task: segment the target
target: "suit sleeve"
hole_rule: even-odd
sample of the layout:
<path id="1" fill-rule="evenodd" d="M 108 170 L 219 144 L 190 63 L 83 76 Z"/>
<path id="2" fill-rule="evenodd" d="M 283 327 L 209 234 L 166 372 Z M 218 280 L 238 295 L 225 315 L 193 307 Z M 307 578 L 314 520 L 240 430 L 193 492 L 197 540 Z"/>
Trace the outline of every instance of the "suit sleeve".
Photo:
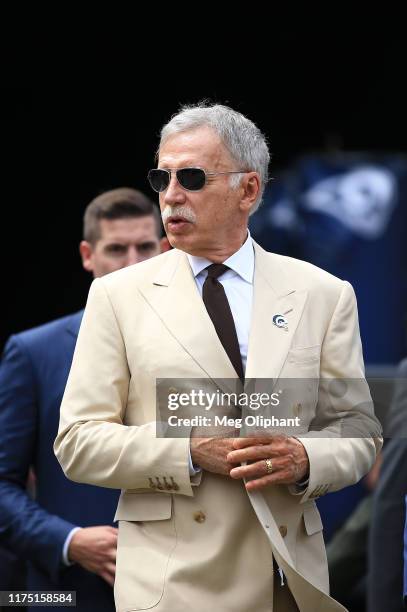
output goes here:
<path id="1" fill-rule="evenodd" d="M 344 282 L 322 344 L 321 357 L 321 365 L 316 415 L 310 426 L 309 433 L 298 436 L 307 451 L 310 465 L 310 473 L 308 486 L 301 500 L 302 502 L 355 483 L 363 477 L 371 468 L 382 445 L 381 426 L 374 414 L 373 404 L 365 377 L 355 294 L 350 284 Z"/>
<path id="2" fill-rule="evenodd" d="M 173 486 L 170 492 L 192 496 L 191 479 L 189 473 L 189 439 L 168 439 L 156 437 L 156 422 L 150 422 L 140 426 L 126 425 L 124 421 L 129 389 L 130 375 L 124 339 L 102 279 L 96 279 L 92 284 L 76 346 L 73 362 L 61 407 L 59 431 L 54 446 L 55 453 L 67 477 L 75 481 L 112 488 L 129 489 L 150 489 L 151 482 L 156 482 L 156 478 Z"/>
<path id="3" fill-rule="evenodd" d="M 18 337 L 11 337 L 6 346 L 0 368 L 0 540 L 19 556 L 32 562 L 54 580 L 58 580 L 59 573 L 62 568 L 62 552 L 65 539 L 74 525 L 46 511 L 28 495 L 26 488 L 27 476 L 35 454 L 37 419 L 37 386 L 32 366 L 24 346 Z"/>

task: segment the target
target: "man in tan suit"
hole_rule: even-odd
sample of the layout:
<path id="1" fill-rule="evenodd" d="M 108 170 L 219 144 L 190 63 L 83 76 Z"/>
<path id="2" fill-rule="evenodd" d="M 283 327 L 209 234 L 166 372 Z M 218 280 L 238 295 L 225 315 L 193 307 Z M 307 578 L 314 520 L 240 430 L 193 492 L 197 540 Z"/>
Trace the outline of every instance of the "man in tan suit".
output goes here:
<path id="1" fill-rule="evenodd" d="M 186 107 L 162 129 L 157 168 L 149 172 L 150 185 L 159 193 L 163 221 L 173 250 L 152 260 L 93 281 L 63 402 L 55 452 L 67 476 L 75 481 L 123 489 L 116 514 L 119 527 L 115 597 L 118 611 L 154 609 L 169 612 L 186 610 L 252 612 L 295 610 L 321 612 L 345 610 L 330 597 L 321 521 L 314 501 L 318 496 L 356 482 L 372 467 L 380 444 L 380 427 L 374 417 L 364 375 L 355 296 L 350 285 L 307 263 L 268 253 L 252 241 L 247 229 L 249 215 L 258 207 L 267 177 L 269 154 L 264 137 L 251 121 L 226 106 Z M 202 378 L 213 390 L 248 379 L 305 379 L 299 402 L 284 407 L 301 417 L 297 435 L 272 435 L 267 431 L 260 437 L 206 437 L 192 429 L 191 437 L 177 438 L 159 437 L 156 431 L 156 380 L 173 378 L 181 382 Z M 320 379 L 357 379 L 361 382 L 353 392 L 344 384 L 329 397 L 326 385 L 304 384 Z"/>

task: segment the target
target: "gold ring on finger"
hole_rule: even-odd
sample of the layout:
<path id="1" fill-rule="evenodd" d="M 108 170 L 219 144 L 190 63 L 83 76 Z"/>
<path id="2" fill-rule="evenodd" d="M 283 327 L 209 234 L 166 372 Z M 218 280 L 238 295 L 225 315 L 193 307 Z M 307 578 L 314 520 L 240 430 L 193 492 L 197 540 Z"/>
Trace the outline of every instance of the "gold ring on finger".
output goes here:
<path id="1" fill-rule="evenodd" d="M 271 474 L 273 472 L 273 468 L 272 461 L 269 459 L 265 459 L 266 470 L 267 474 Z"/>

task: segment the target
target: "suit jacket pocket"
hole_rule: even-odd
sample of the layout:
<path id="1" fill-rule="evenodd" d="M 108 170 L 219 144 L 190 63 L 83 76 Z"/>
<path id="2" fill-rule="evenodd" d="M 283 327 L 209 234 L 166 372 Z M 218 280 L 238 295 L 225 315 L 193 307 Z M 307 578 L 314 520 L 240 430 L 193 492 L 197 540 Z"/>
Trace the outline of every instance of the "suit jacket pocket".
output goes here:
<path id="1" fill-rule="evenodd" d="M 321 348 L 319 344 L 314 346 L 306 347 L 299 347 L 291 348 L 288 353 L 288 359 L 287 357 L 289 363 L 294 363 L 299 365 L 303 364 L 307 364 L 318 363 L 320 359 L 320 354 Z"/>
<path id="2" fill-rule="evenodd" d="M 172 513 L 172 498 L 170 494 L 147 493 L 130 494 L 122 493 L 115 517 L 119 522 L 119 532 L 116 565 L 115 594 L 115 599 L 118 612 L 124 612 L 130 610 L 144 610 L 152 608 L 158 604 L 163 597 L 168 565 L 176 544 L 176 535 Z"/>
<path id="3" fill-rule="evenodd" d="M 172 511 L 172 499 L 170 494 L 162 493 L 129 493 L 123 492 L 120 497 L 114 520 L 139 521 L 149 521 L 170 519 Z"/>

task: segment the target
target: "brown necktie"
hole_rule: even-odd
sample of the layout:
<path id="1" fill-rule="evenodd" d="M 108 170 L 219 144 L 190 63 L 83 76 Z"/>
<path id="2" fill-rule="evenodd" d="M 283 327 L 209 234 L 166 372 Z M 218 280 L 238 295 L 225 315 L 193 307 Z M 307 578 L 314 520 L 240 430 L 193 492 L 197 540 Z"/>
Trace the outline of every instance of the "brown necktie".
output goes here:
<path id="1" fill-rule="evenodd" d="M 244 377 L 240 350 L 235 326 L 229 303 L 223 287 L 217 279 L 229 268 L 223 264 L 213 264 L 207 267 L 208 275 L 203 285 L 203 291 L 202 295 L 205 306 L 212 321 L 218 336 L 239 378 L 243 381 Z"/>

